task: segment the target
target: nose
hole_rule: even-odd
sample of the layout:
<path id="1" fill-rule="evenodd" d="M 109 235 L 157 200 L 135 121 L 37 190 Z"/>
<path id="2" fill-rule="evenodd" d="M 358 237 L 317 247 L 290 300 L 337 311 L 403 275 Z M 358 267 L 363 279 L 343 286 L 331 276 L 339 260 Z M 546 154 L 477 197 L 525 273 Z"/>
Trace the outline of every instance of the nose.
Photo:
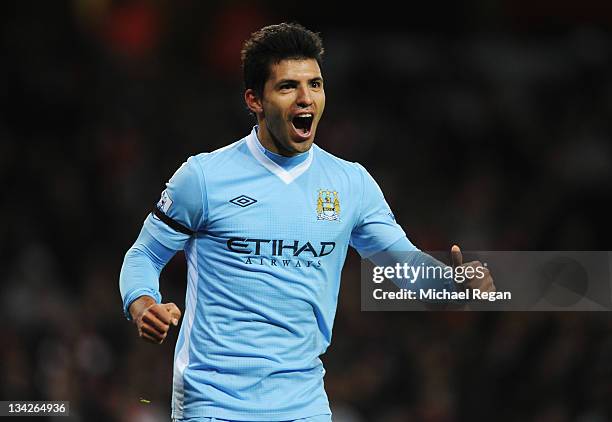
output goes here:
<path id="1" fill-rule="evenodd" d="M 299 107 L 304 108 L 308 107 L 313 104 L 313 100 L 310 91 L 307 87 L 303 87 L 303 86 L 298 89 L 298 94 L 296 102 Z"/>

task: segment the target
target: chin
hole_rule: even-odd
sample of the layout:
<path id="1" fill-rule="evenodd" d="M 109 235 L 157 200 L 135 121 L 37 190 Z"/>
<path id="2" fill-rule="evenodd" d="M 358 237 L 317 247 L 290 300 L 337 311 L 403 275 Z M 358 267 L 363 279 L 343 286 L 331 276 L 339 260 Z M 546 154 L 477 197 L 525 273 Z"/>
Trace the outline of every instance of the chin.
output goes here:
<path id="1" fill-rule="evenodd" d="M 290 145 L 291 146 L 291 150 L 296 153 L 303 153 L 308 151 L 311 147 L 313 143 L 313 139 L 307 139 L 309 140 L 305 140 L 298 142 L 293 141 Z"/>

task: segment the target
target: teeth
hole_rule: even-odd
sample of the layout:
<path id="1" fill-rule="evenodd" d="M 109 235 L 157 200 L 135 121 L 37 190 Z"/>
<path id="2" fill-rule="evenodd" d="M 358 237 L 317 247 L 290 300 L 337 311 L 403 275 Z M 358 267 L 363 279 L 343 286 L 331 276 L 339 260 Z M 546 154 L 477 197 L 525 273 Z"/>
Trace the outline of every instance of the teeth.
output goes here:
<path id="1" fill-rule="evenodd" d="M 310 117 L 314 116 L 310 113 L 306 114 L 301 114 L 295 116 L 297 117 Z"/>

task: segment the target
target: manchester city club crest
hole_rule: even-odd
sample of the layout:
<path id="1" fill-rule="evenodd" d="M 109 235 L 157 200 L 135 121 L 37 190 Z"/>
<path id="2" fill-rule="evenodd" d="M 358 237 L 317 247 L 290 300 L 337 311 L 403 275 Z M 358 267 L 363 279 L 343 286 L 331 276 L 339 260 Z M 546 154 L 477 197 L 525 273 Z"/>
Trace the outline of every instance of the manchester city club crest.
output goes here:
<path id="1" fill-rule="evenodd" d="M 339 220 L 340 208 L 340 204 L 338 195 L 338 191 L 333 191 L 321 189 L 318 193 L 317 206 L 317 220 L 337 221 Z"/>

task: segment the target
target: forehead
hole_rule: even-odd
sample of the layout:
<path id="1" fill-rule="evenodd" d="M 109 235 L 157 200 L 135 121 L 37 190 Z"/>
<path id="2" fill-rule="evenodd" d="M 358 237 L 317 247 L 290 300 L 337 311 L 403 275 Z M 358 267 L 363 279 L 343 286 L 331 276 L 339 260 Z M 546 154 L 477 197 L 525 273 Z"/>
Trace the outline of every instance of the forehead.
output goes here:
<path id="1" fill-rule="evenodd" d="M 284 79 L 301 80 L 309 80 L 314 78 L 321 77 L 321 71 L 316 59 L 286 59 L 279 62 L 271 64 L 270 69 L 269 81 L 273 82 Z"/>

